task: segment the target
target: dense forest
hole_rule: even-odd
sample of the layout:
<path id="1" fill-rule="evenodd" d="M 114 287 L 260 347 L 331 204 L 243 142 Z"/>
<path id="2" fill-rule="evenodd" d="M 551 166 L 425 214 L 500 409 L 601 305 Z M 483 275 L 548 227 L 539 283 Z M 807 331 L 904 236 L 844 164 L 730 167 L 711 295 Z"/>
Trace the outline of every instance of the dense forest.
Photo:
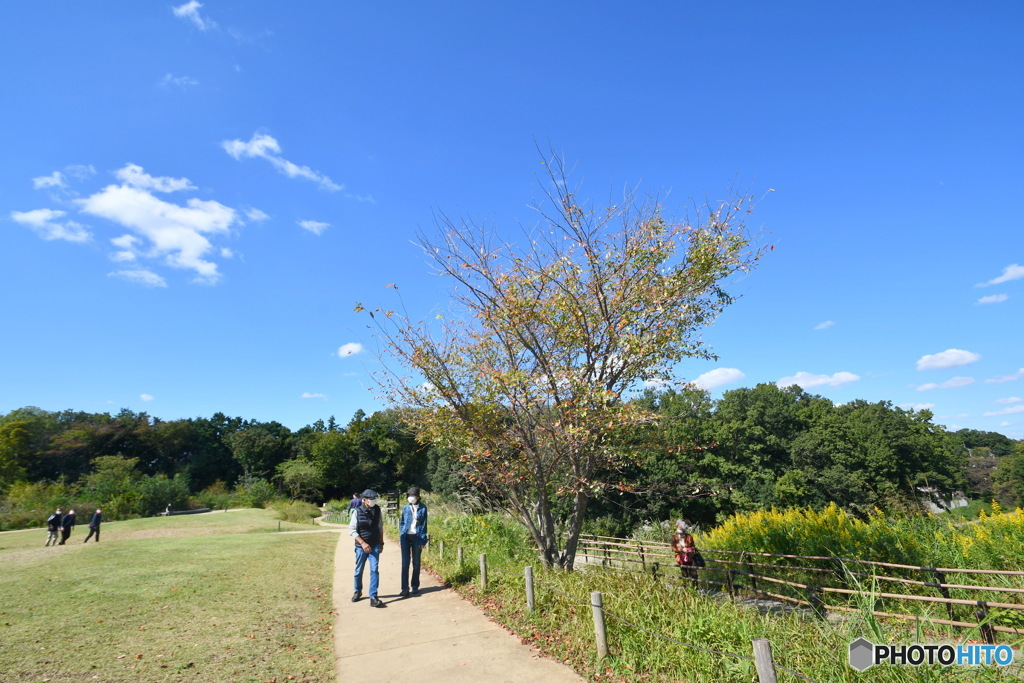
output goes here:
<path id="1" fill-rule="evenodd" d="M 644 521 L 682 516 L 707 524 L 736 511 L 795 506 L 820 508 L 832 502 L 860 516 L 875 508 L 912 510 L 923 500 L 962 492 L 971 498 L 995 499 L 1008 508 L 1024 504 L 1024 443 L 997 433 L 963 429 L 952 433 L 932 422 L 932 413 L 861 401 L 839 405 L 795 387 L 784 389 L 766 384 L 726 392 L 717 402 L 698 389 L 649 391 L 634 401 L 660 417 L 615 444 L 633 455 L 627 467 L 603 479 L 618 482 L 590 506 L 588 527 L 621 533 Z M 396 409 L 367 415 L 360 410 L 343 426 L 332 417 L 294 431 L 277 422 L 261 422 L 223 415 L 168 421 L 126 409 L 118 413 L 52 412 L 28 406 L 0 416 L 0 523 L 5 527 L 35 525 L 46 506 L 77 501 L 104 506 L 111 518 L 156 514 L 168 503 L 178 507 L 215 504 L 231 493 L 252 503 L 276 495 L 322 502 L 371 486 L 384 491 L 415 485 L 485 507 L 490 501 L 469 483 L 458 455 L 417 442 Z"/>

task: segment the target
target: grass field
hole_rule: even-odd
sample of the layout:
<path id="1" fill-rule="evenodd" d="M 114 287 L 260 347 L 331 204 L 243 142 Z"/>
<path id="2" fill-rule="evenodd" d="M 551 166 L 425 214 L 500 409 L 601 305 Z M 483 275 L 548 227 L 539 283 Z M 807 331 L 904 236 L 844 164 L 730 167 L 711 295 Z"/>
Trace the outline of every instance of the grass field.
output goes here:
<path id="1" fill-rule="evenodd" d="M 278 534 L 279 523 L 271 510 L 242 510 L 222 513 L 143 519 L 103 524 L 101 544 L 82 544 L 87 532 L 80 526 L 64 547 L 44 547 L 45 529 L 0 533 L 0 677 L 5 681 L 334 681 L 331 590 L 336 533 Z M 281 531 L 311 530 L 310 526 L 281 521 Z"/>

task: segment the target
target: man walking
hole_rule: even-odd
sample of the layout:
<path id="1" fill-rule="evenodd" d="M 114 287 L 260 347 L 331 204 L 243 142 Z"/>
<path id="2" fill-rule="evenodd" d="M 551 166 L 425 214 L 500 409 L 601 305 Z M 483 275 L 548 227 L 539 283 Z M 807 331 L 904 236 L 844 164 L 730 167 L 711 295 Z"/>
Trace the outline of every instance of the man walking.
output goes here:
<path id="1" fill-rule="evenodd" d="M 412 568 L 411 585 L 411 595 L 419 594 L 421 554 L 423 546 L 427 544 L 427 510 L 425 505 L 420 502 L 420 489 L 416 487 L 411 487 L 406 494 L 408 503 L 403 509 L 399 525 L 401 557 L 401 597 L 409 597 L 410 580 L 409 571 L 411 563 Z"/>
<path id="2" fill-rule="evenodd" d="M 71 508 L 61 521 L 61 539 L 58 545 L 64 545 L 68 539 L 75 524 L 75 512 Z"/>
<path id="3" fill-rule="evenodd" d="M 378 494 L 370 488 L 362 493 L 362 504 L 353 511 L 349 526 L 350 535 L 355 539 L 355 562 L 353 603 L 362 597 L 363 570 L 368 560 L 370 565 L 370 581 L 369 590 L 371 607 L 382 607 L 383 603 L 378 599 L 379 575 L 379 556 L 382 551 L 384 543 L 383 517 L 377 503 Z"/>
<path id="4" fill-rule="evenodd" d="M 94 533 L 96 537 L 95 541 L 97 544 L 100 540 L 101 509 L 97 508 L 89 525 L 89 533 L 83 543 L 87 543 Z"/>
<path id="5" fill-rule="evenodd" d="M 58 537 L 61 526 L 62 517 L 63 517 L 62 509 L 58 507 L 55 512 L 47 519 L 48 537 L 45 546 L 56 545 L 58 541 Z"/>

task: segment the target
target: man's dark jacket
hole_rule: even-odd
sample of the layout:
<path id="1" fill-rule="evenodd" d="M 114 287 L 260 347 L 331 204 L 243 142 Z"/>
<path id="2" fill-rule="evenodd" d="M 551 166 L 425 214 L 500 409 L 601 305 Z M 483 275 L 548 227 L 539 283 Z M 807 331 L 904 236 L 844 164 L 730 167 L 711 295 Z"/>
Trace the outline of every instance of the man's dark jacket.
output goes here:
<path id="1" fill-rule="evenodd" d="M 354 511 L 357 521 L 356 526 L 356 530 L 360 538 L 367 542 L 371 548 L 383 542 L 381 531 L 381 512 L 378 506 L 368 508 L 364 505 L 362 505 Z"/>

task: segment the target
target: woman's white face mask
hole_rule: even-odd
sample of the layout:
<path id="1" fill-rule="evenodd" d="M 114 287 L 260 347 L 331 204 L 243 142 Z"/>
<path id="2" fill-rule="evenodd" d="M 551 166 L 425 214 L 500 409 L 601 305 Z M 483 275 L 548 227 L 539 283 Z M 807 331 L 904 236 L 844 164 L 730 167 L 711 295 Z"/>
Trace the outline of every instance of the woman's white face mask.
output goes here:
<path id="1" fill-rule="evenodd" d="M 377 503 L 375 499 L 366 499 L 366 505 L 371 508 L 375 506 L 376 506 Z"/>
<path id="2" fill-rule="evenodd" d="M 407 500 L 409 504 L 414 504 L 418 503 L 419 498 L 415 496 L 409 496 L 408 495 Z"/>

